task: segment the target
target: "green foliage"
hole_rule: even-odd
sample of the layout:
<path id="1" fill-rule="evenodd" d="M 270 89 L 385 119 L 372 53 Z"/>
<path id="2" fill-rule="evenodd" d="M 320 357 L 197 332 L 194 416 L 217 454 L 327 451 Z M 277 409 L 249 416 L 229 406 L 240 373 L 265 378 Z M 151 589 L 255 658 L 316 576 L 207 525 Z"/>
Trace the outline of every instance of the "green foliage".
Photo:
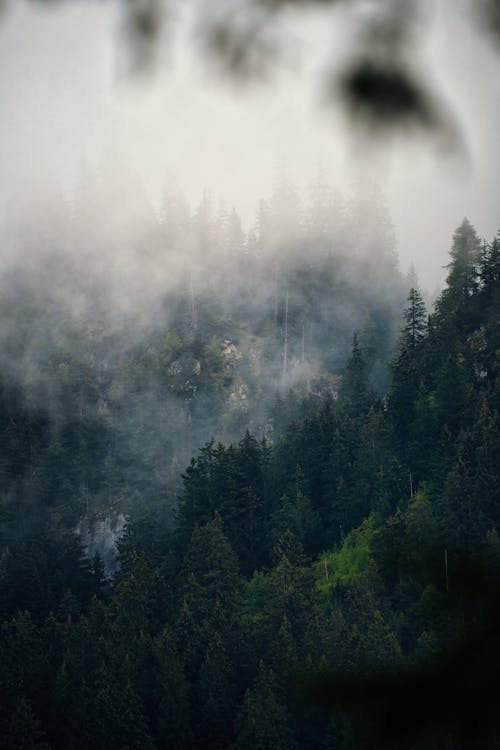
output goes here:
<path id="1" fill-rule="evenodd" d="M 264 750 L 288 750 L 295 746 L 288 725 L 286 709 L 279 699 L 272 670 L 267 669 L 262 661 L 259 666 L 259 672 L 252 687 L 246 691 L 241 709 L 236 720 L 236 738 L 231 750 L 250 750 L 254 748 L 260 748 Z"/>
<path id="2" fill-rule="evenodd" d="M 368 366 L 365 355 L 359 342 L 357 334 L 354 334 L 353 339 L 351 358 L 348 361 L 343 377 L 341 390 L 341 394 L 347 402 L 350 413 L 356 417 L 363 415 L 368 409 L 372 402 L 373 396 L 369 388 L 368 381 Z"/>
<path id="3" fill-rule="evenodd" d="M 446 750 L 497 727 L 490 685 L 498 670 L 499 498 L 500 403 L 497 366 L 499 305 L 498 240 L 480 249 L 473 227 L 465 221 L 454 236 L 447 286 L 428 320 L 419 293 L 412 288 L 391 367 L 392 382 L 382 402 L 370 390 L 370 369 L 381 353 L 385 311 L 374 312 L 354 342 L 338 394 L 335 380 L 313 376 L 307 395 L 298 387 L 278 389 L 270 422 L 265 407 L 257 416 L 259 366 L 282 378 L 281 342 L 286 298 L 290 357 L 306 357 L 308 324 L 332 313 L 322 345 L 331 352 L 332 331 L 349 341 L 325 300 L 327 294 L 339 293 L 349 260 L 330 257 L 327 215 L 316 238 L 323 259 L 303 277 L 301 264 L 282 267 L 273 215 L 295 204 L 286 190 L 261 214 L 263 238 L 276 249 L 271 286 L 261 277 L 271 308 L 259 313 L 250 294 L 213 301 L 207 291 L 180 296 L 170 329 L 149 333 L 124 357 L 110 358 L 109 370 L 85 353 L 86 336 L 76 330 L 73 355 L 60 351 L 41 368 L 51 384 L 57 413 L 40 408 L 34 383 L 20 385 L 7 373 L 0 377 L 0 415 L 4 429 L 0 462 L 0 734 L 2 747 L 47 750 L 118 748 L 193 750 L 204 749 L 360 748 L 364 729 L 369 747 L 383 747 L 392 726 L 400 748 L 415 725 L 428 731 L 418 748 Z M 110 577 L 69 528 L 117 495 L 128 504 L 128 520 L 118 546 L 119 569 Z M 202 421 L 220 409 L 222 414 L 207 425 L 241 425 L 241 437 L 228 445 L 205 439 L 177 485 L 173 457 L 188 451 Z M 220 213 L 218 237 L 232 273 L 242 238 L 236 217 Z M 243 377 L 248 388 L 250 432 L 225 399 Z M 304 672 L 316 674 L 325 691 L 315 698 L 334 712 L 323 717 L 304 699 Z M 196 241 L 206 250 L 214 240 L 207 204 L 195 221 Z M 234 308 L 248 319 L 238 345 L 226 342 Z M 165 219 L 165 231 L 171 238 L 192 230 L 182 225 L 181 213 Z M 364 258 L 376 284 L 384 288 L 383 273 L 372 259 Z M 262 347 L 252 363 L 239 356 L 246 346 Z M 446 738 L 442 742 L 432 726 L 440 709 Z M 449 692 L 461 709 L 459 718 L 443 697 Z M 254 437 L 265 424 L 273 442 Z M 174 530 L 171 509 L 177 488 L 179 497 Z M 391 262 L 389 245 L 385 245 L 385 270 Z M 473 693 L 479 691 L 482 709 L 474 705 Z M 173 436 L 187 442 L 178 449 Z M 398 705 L 398 721 L 389 712 Z"/>
<path id="4" fill-rule="evenodd" d="M 151 706 L 153 710 L 153 724 L 156 728 L 156 734 L 159 744 L 178 750 L 189 745 L 191 737 L 189 690 L 189 685 L 186 678 L 184 667 L 174 640 L 169 631 L 165 630 L 155 639 L 154 648 L 157 661 L 156 668 L 159 689 L 156 702 Z"/>
<path id="5" fill-rule="evenodd" d="M 167 362 L 171 362 L 182 349 L 183 343 L 175 330 L 170 330 L 165 337 L 161 345 L 161 353 Z"/>
<path id="6" fill-rule="evenodd" d="M 82 602 L 89 601 L 93 594 L 98 592 L 102 582 L 89 560 L 85 555 L 82 543 L 73 533 L 48 533 L 26 539 L 10 546 L 4 553 L 0 563 L 0 617 L 7 618 L 19 610 L 29 609 L 37 619 L 41 619 L 58 606 L 64 594 L 69 590 Z"/>
<path id="7" fill-rule="evenodd" d="M 316 588 L 324 594 L 328 594 L 339 585 L 347 586 L 362 574 L 368 567 L 371 556 L 373 538 L 376 531 L 374 517 L 370 514 L 359 527 L 350 531 L 339 550 L 324 553 L 315 566 Z"/>
<path id="8" fill-rule="evenodd" d="M 177 532 L 179 543 L 183 545 L 197 523 L 208 521 L 215 513 L 219 514 L 230 542 L 238 556 L 242 572 L 249 574 L 266 559 L 265 545 L 267 540 L 270 506 L 267 484 L 268 462 L 268 449 L 265 442 L 259 443 L 248 432 L 238 445 L 225 448 L 221 445 L 215 446 L 213 441 L 202 448 L 197 458 L 193 459 L 184 476 L 184 493 L 180 503 Z"/>

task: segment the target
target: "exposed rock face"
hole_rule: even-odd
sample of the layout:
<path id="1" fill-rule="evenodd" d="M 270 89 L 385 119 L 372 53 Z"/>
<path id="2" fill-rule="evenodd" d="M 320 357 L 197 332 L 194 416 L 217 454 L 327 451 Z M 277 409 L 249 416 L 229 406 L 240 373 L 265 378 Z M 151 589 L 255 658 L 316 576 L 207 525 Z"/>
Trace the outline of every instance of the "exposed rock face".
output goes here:
<path id="1" fill-rule="evenodd" d="M 231 339 L 224 339 L 221 345 L 221 349 L 222 353 L 225 357 L 231 357 L 237 360 L 242 358 L 242 354 L 237 348 Z"/>

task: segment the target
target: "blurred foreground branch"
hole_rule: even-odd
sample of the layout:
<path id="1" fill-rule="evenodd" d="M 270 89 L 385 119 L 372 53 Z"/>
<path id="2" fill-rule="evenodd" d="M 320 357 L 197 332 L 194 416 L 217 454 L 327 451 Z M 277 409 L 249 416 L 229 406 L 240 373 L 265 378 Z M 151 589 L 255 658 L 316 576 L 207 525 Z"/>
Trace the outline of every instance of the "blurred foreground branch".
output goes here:
<path id="1" fill-rule="evenodd" d="M 326 103 L 340 103 L 350 121 L 373 133 L 383 134 L 393 129 L 416 130 L 437 134 L 447 149 L 453 150 L 460 146 L 459 128 L 423 65 L 418 48 L 418 31 L 425 33 L 422 23 L 425 7 L 421 0 L 378 0 L 370 4 L 356 0 L 219 0 L 208 4 L 193 1 L 191 5 L 197 45 L 201 50 L 202 64 L 211 61 L 241 84 L 253 79 L 263 80 L 270 77 L 280 58 L 280 53 L 292 43 L 277 23 L 281 14 L 291 8 L 297 13 L 306 12 L 312 8 L 338 6 L 348 10 L 358 22 L 358 32 L 353 48 L 340 70 L 332 65 L 323 90 Z M 122 46 L 127 59 L 126 72 L 130 75 L 152 71 L 158 63 L 160 47 L 172 40 L 176 19 L 184 6 L 179 0 L 115 0 L 122 11 Z M 485 35 L 500 49 L 500 0 L 477 0 L 462 6 Z M 39 5 L 51 6 L 70 3 L 79 0 L 30 0 Z M 13 0 L 0 0 L 0 10 L 8 10 Z"/>

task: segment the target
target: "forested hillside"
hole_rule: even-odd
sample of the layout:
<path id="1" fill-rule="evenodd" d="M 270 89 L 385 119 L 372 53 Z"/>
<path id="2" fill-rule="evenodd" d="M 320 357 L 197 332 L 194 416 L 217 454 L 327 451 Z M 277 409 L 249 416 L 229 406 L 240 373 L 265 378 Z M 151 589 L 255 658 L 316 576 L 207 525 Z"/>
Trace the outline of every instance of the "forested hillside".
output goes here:
<path id="1" fill-rule="evenodd" d="M 31 277 L 17 272 L 3 303 L 4 314 L 16 322 L 3 344 L 14 366 L 2 368 L 2 475 L 0 593 L 0 745 L 6 748 L 176 748 L 285 750 L 303 748 L 415 747 L 429 750 L 499 746 L 494 682 L 500 662 L 498 609 L 500 497 L 500 242 L 482 243 L 466 219 L 453 236 L 446 286 L 428 315 L 419 289 L 412 286 L 398 321 L 400 280 L 390 244 L 363 255 L 352 212 L 343 227 L 345 246 L 317 221 L 300 229 L 314 251 L 287 256 L 258 249 L 265 240 L 263 206 L 258 232 L 244 239 L 232 214 L 226 217 L 231 249 L 214 295 L 211 277 L 201 269 L 175 301 L 167 297 L 155 324 L 126 349 L 121 334 L 59 318 L 61 310 L 32 295 L 29 318 L 16 296 Z M 99 556 L 90 558 L 75 528 L 87 513 L 109 514 L 115 502 L 128 519 L 118 543 L 118 568 L 110 578 Z M 206 436 L 177 484 L 174 468 L 199 437 Z M 242 253 L 235 255 L 235 231 L 241 239 Z M 40 347 L 41 331 L 55 334 Z M 314 246 L 311 227 L 321 228 Z"/>
<path id="2" fill-rule="evenodd" d="M 358 331 L 372 385 L 380 396 L 387 385 L 386 363 L 395 341 L 406 290 L 397 266 L 392 229 L 384 204 L 375 187 L 365 187 L 342 199 L 319 173 L 304 204 L 284 177 L 267 201 L 261 201 L 255 225 L 246 236 L 235 211 L 222 206 L 215 210 L 207 196 L 192 213 L 172 181 L 168 182 L 158 218 L 134 182 L 118 195 L 111 211 L 99 194 L 99 174 L 83 173 L 71 205 L 63 201 L 27 223 L 5 225 L 3 237 L 4 247 L 25 248 L 1 269 L 0 404 L 3 427 L 1 545 L 9 545 L 26 534 L 49 527 L 79 528 L 103 554 L 128 514 L 139 503 L 166 507 L 170 518 L 177 501 L 182 470 L 199 447 L 212 438 L 221 442 L 238 441 L 247 429 L 274 442 L 286 424 L 315 408 L 330 394 L 335 398 L 354 332 Z"/>

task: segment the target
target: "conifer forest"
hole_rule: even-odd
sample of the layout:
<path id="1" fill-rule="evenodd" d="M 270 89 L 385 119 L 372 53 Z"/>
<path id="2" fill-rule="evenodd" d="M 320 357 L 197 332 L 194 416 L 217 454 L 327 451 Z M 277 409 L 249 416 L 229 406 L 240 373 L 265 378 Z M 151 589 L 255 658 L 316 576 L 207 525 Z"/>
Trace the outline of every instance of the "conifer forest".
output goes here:
<path id="1" fill-rule="evenodd" d="M 68 179 L 61 170 L 76 146 L 57 131 L 45 140 L 61 153 L 55 176 L 48 169 L 25 103 L 18 127 L 0 125 L 0 750 L 496 750 L 500 743 L 500 232 L 485 232 L 479 202 L 456 214 L 451 227 L 435 209 L 436 244 L 424 246 L 433 229 L 419 216 L 427 196 L 408 194 L 404 209 L 422 249 L 405 247 L 400 198 L 385 197 L 383 168 L 346 182 L 325 163 L 309 163 L 309 186 L 300 190 L 288 162 L 273 152 L 274 175 L 257 198 L 250 218 L 202 188 L 202 151 L 210 149 L 209 124 L 184 122 L 186 147 L 195 153 L 196 202 L 165 166 L 156 205 L 137 165 L 110 143 L 105 154 L 79 160 Z M 384 84 L 367 95 L 370 69 L 351 71 L 348 115 L 373 131 L 416 123 L 450 145 L 451 130 L 400 72 L 395 100 Z M 201 31 L 197 45 L 216 66 L 229 53 L 235 79 L 268 50 L 257 26 L 227 29 L 215 52 Z M 145 3 L 141 26 L 126 28 L 125 52 L 147 59 L 162 3 Z M 24 3 L 24 22 L 56 24 L 58 14 L 80 12 L 73 3 Z M 8 2 L 0 16 L 0 62 L 16 58 L 16 11 Z M 419 262 L 433 254 L 444 259 L 436 276 L 421 278 Z M 62 118 L 84 92 L 68 84 L 56 117 Z M 229 170 L 249 181 L 253 168 L 244 154 Z M 259 13 L 284 14 L 286 3 L 254 1 Z M 53 77 L 79 75 L 76 49 L 66 72 L 54 67 Z M 15 136 L 24 144 L 24 166 L 8 145 Z M 0 100 L 12 101 L 6 75 L 0 71 Z M 50 58 L 50 38 L 35 41 Z M 132 116 L 123 103 L 117 118 Z M 155 161 L 165 157 L 155 141 Z"/>

